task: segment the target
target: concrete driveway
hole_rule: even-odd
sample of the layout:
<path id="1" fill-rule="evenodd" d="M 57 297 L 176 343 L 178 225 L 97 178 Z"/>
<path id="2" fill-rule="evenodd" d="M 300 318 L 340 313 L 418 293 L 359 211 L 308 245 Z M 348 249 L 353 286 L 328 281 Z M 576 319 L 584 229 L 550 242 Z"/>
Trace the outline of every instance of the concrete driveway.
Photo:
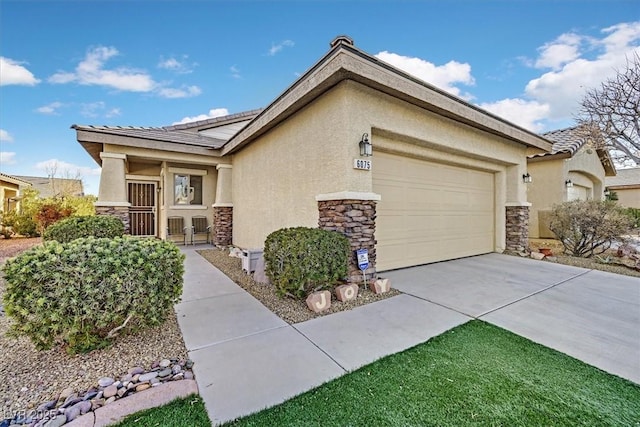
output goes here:
<path id="1" fill-rule="evenodd" d="M 606 371 L 640 384 L 640 279 L 631 277 L 499 254 L 489 254 L 474 257 L 382 273 L 381 276 L 390 278 L 393 287 L 405 293 L 456 311 L 469 317 L 479 318 L 549 347 L 560 351 Z"/>

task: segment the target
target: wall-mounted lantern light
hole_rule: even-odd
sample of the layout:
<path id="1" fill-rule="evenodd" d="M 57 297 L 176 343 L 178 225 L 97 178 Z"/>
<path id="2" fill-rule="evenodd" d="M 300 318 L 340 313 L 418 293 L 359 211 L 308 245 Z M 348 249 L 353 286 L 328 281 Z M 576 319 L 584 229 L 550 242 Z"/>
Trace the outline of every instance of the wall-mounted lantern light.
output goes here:
<path id="1" fill-rule="evenodd" d="M 364 133 L 362 136 L 360 143 L 359 141 L 360 155 L 363 156 L 372 156 L 372 145 L 369 140 L 368 137 L 368 133 Z"/>
<path id="2" fill-rule="evenodd" d="M 523 173 L 522 179 L 523 177 L 523 183 L 528 184 L 532 182 L 532 178 L 530 174 L 528 172 L 524 174 Z"/>
<path id="3" fill-rule="evenodd" d="M 573 182 L 569 179 L 565 181 L 565 186 L 568 188 L 572 188 L 573 186 Z"/>
<path id="4" fill-rule="evenodd" d="M 608 198 L 611 194 L 611 190 L 610 192 L 609 188 L 605 188 L 604 192 L 604 196 Z"/>

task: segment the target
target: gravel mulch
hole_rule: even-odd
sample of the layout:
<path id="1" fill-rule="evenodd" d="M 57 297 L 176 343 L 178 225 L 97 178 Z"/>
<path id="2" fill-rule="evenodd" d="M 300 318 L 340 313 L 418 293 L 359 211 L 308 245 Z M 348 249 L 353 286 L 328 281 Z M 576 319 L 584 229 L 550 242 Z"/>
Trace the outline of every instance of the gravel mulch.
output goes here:
<path id="1" fill-rule="evenodd" d="M 300 301 L 290 298 L 282 298 L 277 295 L 274 286 L 255 282 L 251 276 L 243 272 L 241 259 L 229 256 L 228 251 L 214 249 L 198 250 L 198 253 L 258 300 L 266 307 L 288 323 L 293 324 L 334 313 L 347 310 L 391 297 L 401 293 L 392 288 L 389 292 L 377 295 L 361 286 L 357 298 L 347 302 L 340 302 L 332 294 L 331 308 L 321 313 L 313 313 L 307 306 L 304 300 Z"/>
<path id="2" fill-rule="evenodd" d="M 0 419 L 11 416 L 19 411 L 32 409 L 46 401 L 56 399 L 64 389 L 71 388 L 78 392 L 82 392 L 96 385 L 101 377 L 112 377 L 117 378 L 127 373 L 130 368 L 137 366 L 150 370 L 152 364 L 163 359 L 188 359 L 187 353 L 174 312 L 163 325 L 143 331 L 135 335 L 118 337 L 110 348 L 95 351 L 82 355 L 70 356 L 61 348 L 56 348 L 46 351 L 38 351 L 27 338 L 12 339 L 5 335 L 12 321 L 7 315 L 0 312 L 0 352 L 1 356 L 0 371 Z M 1 239 L 0 244 L 0 265 L 8 258 L 27 248 L 40 243 L 39 239 Z M 0 276 L 0 296 L 4 293 L 5 285 Z"/>

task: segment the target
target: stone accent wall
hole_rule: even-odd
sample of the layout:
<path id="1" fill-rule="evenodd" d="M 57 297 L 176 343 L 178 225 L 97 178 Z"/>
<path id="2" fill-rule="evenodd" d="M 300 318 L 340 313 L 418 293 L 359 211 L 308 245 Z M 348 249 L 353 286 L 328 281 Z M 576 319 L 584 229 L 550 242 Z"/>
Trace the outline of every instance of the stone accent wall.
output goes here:
<path id="1" fill-rule="evenodd" d="M 120 219 L 124 223 L 125 234 L 130 234 L 130 225 L 129 206 L 103 206 L 95 205 L 96 215 L 107 215 L 114 216 Z"/>
<path id="2" fill-rule="evenodd" d="M 505 252 L 512 253 L 527 253 L 529 245 L 529 235 L 528 231 L 529 217 L 529 206 L 506 206 L 506 239 Z"/>
<path id="3" fill-rule="evenodd" d="M 349 239 L 351 246 L 351 254 L 349 261 L 348 279 L 350 283 L 363 283 L 363 276 L 361 270 L 359 270 L 355 253 L 356 249 L 368 249 L 369 267 L 366 271 L 368 280 L 375 276 L 376 254 L 375 226 L 376 212 L 376 202 L 367 200 L 331 200 L 318 202 L 319 218 L 319 228 L 327 230 L 337 231 L 343 234 Z"/>
<path id="4" fill-rule="evenodd" d="M 214 207 L 213 210 L 213 237 L 212 235 L 213 243 L 217 246 L 228 246 L 232 245 L 233 225 L 233 207 Z"/>

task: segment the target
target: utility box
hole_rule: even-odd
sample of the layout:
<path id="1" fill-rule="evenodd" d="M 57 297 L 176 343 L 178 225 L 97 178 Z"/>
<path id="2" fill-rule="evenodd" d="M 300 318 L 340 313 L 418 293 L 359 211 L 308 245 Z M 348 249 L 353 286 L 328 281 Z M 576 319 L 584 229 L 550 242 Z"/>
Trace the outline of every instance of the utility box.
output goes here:
<path id="1" fill-rule="evenodd" d="M 249 274 L 253 273 L 256 269 L 259 260 L 263 255 L 263 249 L 249 249 L 241 251 L 243 255 L 242 258 L 242 267 L 243 271 Z"/>

